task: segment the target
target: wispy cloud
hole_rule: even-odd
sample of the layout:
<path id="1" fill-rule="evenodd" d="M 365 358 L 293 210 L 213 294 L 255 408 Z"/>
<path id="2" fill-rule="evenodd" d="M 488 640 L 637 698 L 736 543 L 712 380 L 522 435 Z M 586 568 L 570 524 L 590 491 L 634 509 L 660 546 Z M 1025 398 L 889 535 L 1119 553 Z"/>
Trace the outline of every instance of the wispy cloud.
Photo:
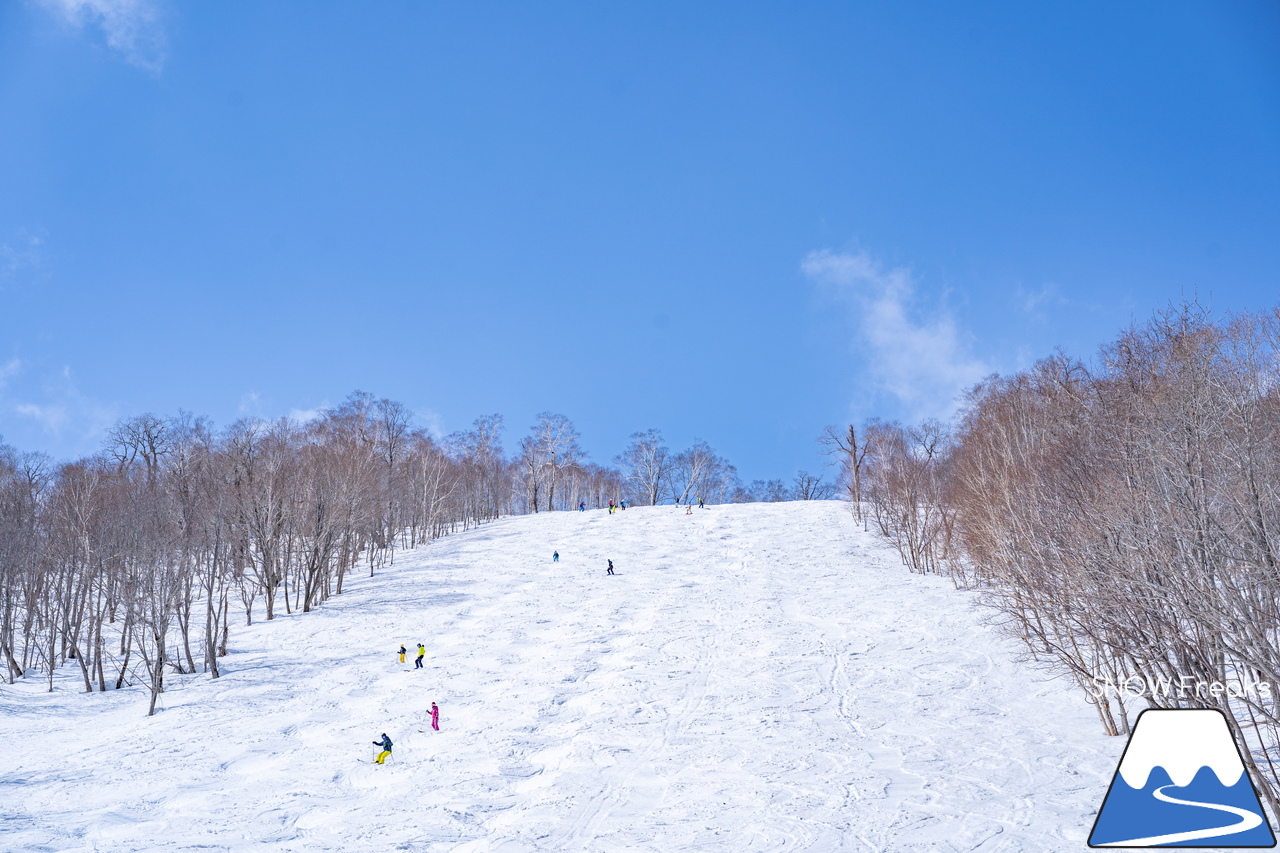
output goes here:
<path id="1" fill-rule="evenodd" d="M 39 236 L 31 233 L 25 229 L 20 229 L 10 238 L 0 244 L 0 280 L 25 268 L 39 267 L 42 261 L 43 247 L 43 239 Z"/>
<path id="2" fill-rule="evenodd" d="M 13 358 L 0 366 L 0 390 L 3 390 L 7 385 L 10 378 L 19 374 L 22 368 L 22 362 L 17 358 Z"/>
<path id="3" fill-rule="evenodd" d="M 445 437 L 444 424 L 444 420 L 440 413 L 432 409 L 425 409 L 421 410 L 415 410 L 415 417 L 435 440 L 441 440 Z"/>
<path id="4" fill-rule="evenodd" d="M 939 305 L 926 312 L 922 310 L 911 271 L 902 267 L 885 270 L 864 251 L 853 254 L 824 250 L 811 252 L 801 263 L 802 271 L 813 281 L 835 288 L 838 295 L 851 301 L 856 309 L 856 343 L 869 357 L 868 372 L 871 385 L 895 398 L 904 415 L 913 420 L 929 417 L 947 417 L 956 410 L 959 393 L 991 372 L 989 367 L 972 353 L 970 339 L 946 307 Z"/>
<path id="5" fill-rule="evenodd" d="M 1020 286 L 1016 289 L 1018 296 L 1021 301 L 1023 310 L 1028 314 L 1039 315 L 1043 307 L 1063 304 L 1065 303 L 1058 291 L 1057 285 L 1053 283 L 1045 283 L 1038 292 L 1028 292 Z"/>
<path id="6" fill-rule="evenodd" d="M 19 403 L 14 408 L 17 413 L 37 421 L 46 433 L 59 435 L 69 419 L 69 414 L 65 405 L 44 405 L 33 403 Z"/>
<path id="7" fill-rule="evenodd" d="M 1015 296 L 1018 304 L 1029 319 L 1038 322 L 1045 322 L 1057 318 L 1065 311 L 1081 312 L 1096 312 L 1101 309 L 1098 304 L 1080 300 L 1075 294 L 1065 293 L 1055 282 L 1047 282 L 1034 292 L 1020 285 L 1016 287 Z"/>
<path id="8" fill-rule="evenodd" d="M 290 411 L 288 417 L 290 421 L 300 424 L 305 424 L 320 419 L 330 407 L 326 401 L 318 406 L 304 410 L 295 408 Z"/>
<path id="9" fill-rule="evenodd" d="M 251 391 L 242 395 L 239 402 L 238 410 L 241 415 L 252 416 L 261 416 L 260 393 Z"/>
<path id="10" fill-rule="evenodd" d="M 36 389 L 16 390 L 10 389 L 7 400 L 0 400 L 6 409 L 32 422 L 45 435 L 54 439 L 57 444 L 69 443 L 78 452 L 97 443 L 117 417 L 116 408 L 84 395 L 79 390 L 69 367 L 65 367 L 56 374 L 42 378 L 30 377 L 40 384 L 40 391 L 33 393 Z M 0 390 L 4 390 L 10 378 L 27 373 L 23 364 L 16 358 L 0 367 Z"/>
<path id="11" fill-rule="evenodd" d="M 83 28 L 92 26 L 102 29 L 109 47 L 121 53 L 130 63 L 156 73 L 162 69 L 166 57 L 167 41 L 158 0 L 39 0 L 43 5 L 59 14 L 72 26 Z"/>

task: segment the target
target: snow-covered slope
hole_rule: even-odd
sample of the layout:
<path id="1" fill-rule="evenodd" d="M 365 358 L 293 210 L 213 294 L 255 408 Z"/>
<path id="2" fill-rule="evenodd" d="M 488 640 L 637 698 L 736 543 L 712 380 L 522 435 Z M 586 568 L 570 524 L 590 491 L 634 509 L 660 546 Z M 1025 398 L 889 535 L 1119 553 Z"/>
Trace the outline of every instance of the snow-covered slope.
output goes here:
<path id="1" fill-rule="evenodd" d="M 315 612 L 236 629 L 222 679 L 174 678 L 160 713 L 148 720 L 141 690 L 83 696 L 74 663 L 51 695 L 39 683 L 0 687 L 0 848 L 9 851 L 454 851 L 1081 850 L 1125 743 L 1104 737 L 1093 711 L 1072 688 L 1013 663 L 1018 648 L 986 628 L 970 597 L 944 580 L 912 575 L 836 501 L 715 507 L 692 514 L 671 507 L 513 517 L 408 553 L 377 579 L 353 578 L 346 594 Z M 422 641 L 429 647 L 424 670 L 397 662 L 395 649 Z M 369 763 L 382 731 L 395 740 L 394 764 Z M 432 700 L 441 707 L 441 732 L 432 732 L 426 714 Z"/>

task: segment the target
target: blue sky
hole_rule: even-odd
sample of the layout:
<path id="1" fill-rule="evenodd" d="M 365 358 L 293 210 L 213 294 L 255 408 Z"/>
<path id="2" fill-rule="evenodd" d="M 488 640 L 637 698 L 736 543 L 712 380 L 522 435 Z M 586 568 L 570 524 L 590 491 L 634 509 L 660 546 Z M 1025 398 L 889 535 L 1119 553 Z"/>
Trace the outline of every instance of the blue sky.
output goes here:
<path id="1" fill-rule="evenodd" d="M 427 427 L 446 434 L 494 411 L 505 415 L 509 449 L 543 410 L 570 416 L 595 461 L 610 462 L 632 432 L 657 427 L 677 450 L 700 436 L 737 465 L 744 481 L 820 468 L 814 439 L 826 423 L 947 415 L 958 391 L 986 373 L 1016 371 L 1060 346 L 1081 357 L 1170 301 L 1195 294 L 1221 312 L 1280 304 L 1280 7 L 1273 3 L 705 3 L 173 2 L 169 0 L 32 0 L 0 3 L 0 433 L 9 444 L 66 458 L 95 451 L 116 417 L 187 409 L 225 425 L 242 416 L 304 415 L 360 389 L 405 402 Z"/>

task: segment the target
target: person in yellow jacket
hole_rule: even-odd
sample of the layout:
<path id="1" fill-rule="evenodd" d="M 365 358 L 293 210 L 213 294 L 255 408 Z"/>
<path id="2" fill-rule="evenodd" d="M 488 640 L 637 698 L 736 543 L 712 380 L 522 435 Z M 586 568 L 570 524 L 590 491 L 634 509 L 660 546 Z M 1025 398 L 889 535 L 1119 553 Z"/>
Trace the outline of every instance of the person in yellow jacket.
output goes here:
<path id="1" fill-rule="evenodd" d="M 406 647 L 402 644 L 399 650 L 399 659 L 401 663 L 405 663 L 405 657 L 407 653 Z"/>
<path id="2" fill-rule="evenodd" d="M 426 650 L 424 644 L 418 643 L 418 654 L 415 663 L 415 668 L 423 668 L 423 663 L 422 663 Z"/>

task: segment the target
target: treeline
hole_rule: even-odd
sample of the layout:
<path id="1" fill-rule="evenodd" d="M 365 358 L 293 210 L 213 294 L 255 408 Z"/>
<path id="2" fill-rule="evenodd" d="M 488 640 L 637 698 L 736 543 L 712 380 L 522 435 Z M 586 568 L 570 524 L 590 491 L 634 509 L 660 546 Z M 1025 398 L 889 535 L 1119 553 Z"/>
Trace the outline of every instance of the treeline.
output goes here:
<path id="1" fill-rule="evenodd" d="M 250 624 L 257 609 L 270 621 L 278 612 L 306 612 L 341 592 L 352 573 L 373 573 L 394 560 L 394 553 L 505 515 L 604 506 L 610 500 L 652 505 L 666 500 L 719 502 L 789 497 L 791 492 L 740 486 L 735 468 L 703 441 L 674 454 L 655 430 L 635 434 L 614 468 L 588 462 L 573 424 L 565 416 L 544 412 L 510 458 L 503 449 L 501 416 L 479 417 L 470 429 L 440 440 L 412 425 L 412 414 L 403 404 L 359 391 L 311 421 L 244 419 L 216 432 L 207 420 L 184 413 L 168 419 L 146 414 L 118 421 L 98 455 L 62 464 L 0 444 L 0 650 L 10 683 L 33 672 L 47 674 L 51 691 L 57 667 L 76 661 L 87 692 L 111 690 L 139 680 L 150 689 L 150 714 L 164 688 L 166 672 L 219 674 L 218 660 L 226 654 L 231 623 L 238 613 Z"/>
<path id="2" fill-rule="evenodd" d="M 1276 809 L 1280 796 L 1280 307 L 1264 314 L 1244 313 L 1217 320 L 1195 303 L 1160 313 L 1102 348 L 1092 366 L 1060 353 L 1015 376 L 990 378 L 971 390 L 954 425 L 929 422 L 916 427 L 870 422 L 861 430 L 829 430 L 825 440 L 844 462 L 844 485 L 867 521 L 895 543 L 905 563 L 916 571 L 948 573 L 960 584 L 981 588 L 1007 628 L 1025 643 L 1029 656 L 1075 678 L 1110 734 L 1128 733 L 1137 712 L 1146 707 L 1210 707 L 1224 711 L 1243 747 L 1251 774 Z"/>

